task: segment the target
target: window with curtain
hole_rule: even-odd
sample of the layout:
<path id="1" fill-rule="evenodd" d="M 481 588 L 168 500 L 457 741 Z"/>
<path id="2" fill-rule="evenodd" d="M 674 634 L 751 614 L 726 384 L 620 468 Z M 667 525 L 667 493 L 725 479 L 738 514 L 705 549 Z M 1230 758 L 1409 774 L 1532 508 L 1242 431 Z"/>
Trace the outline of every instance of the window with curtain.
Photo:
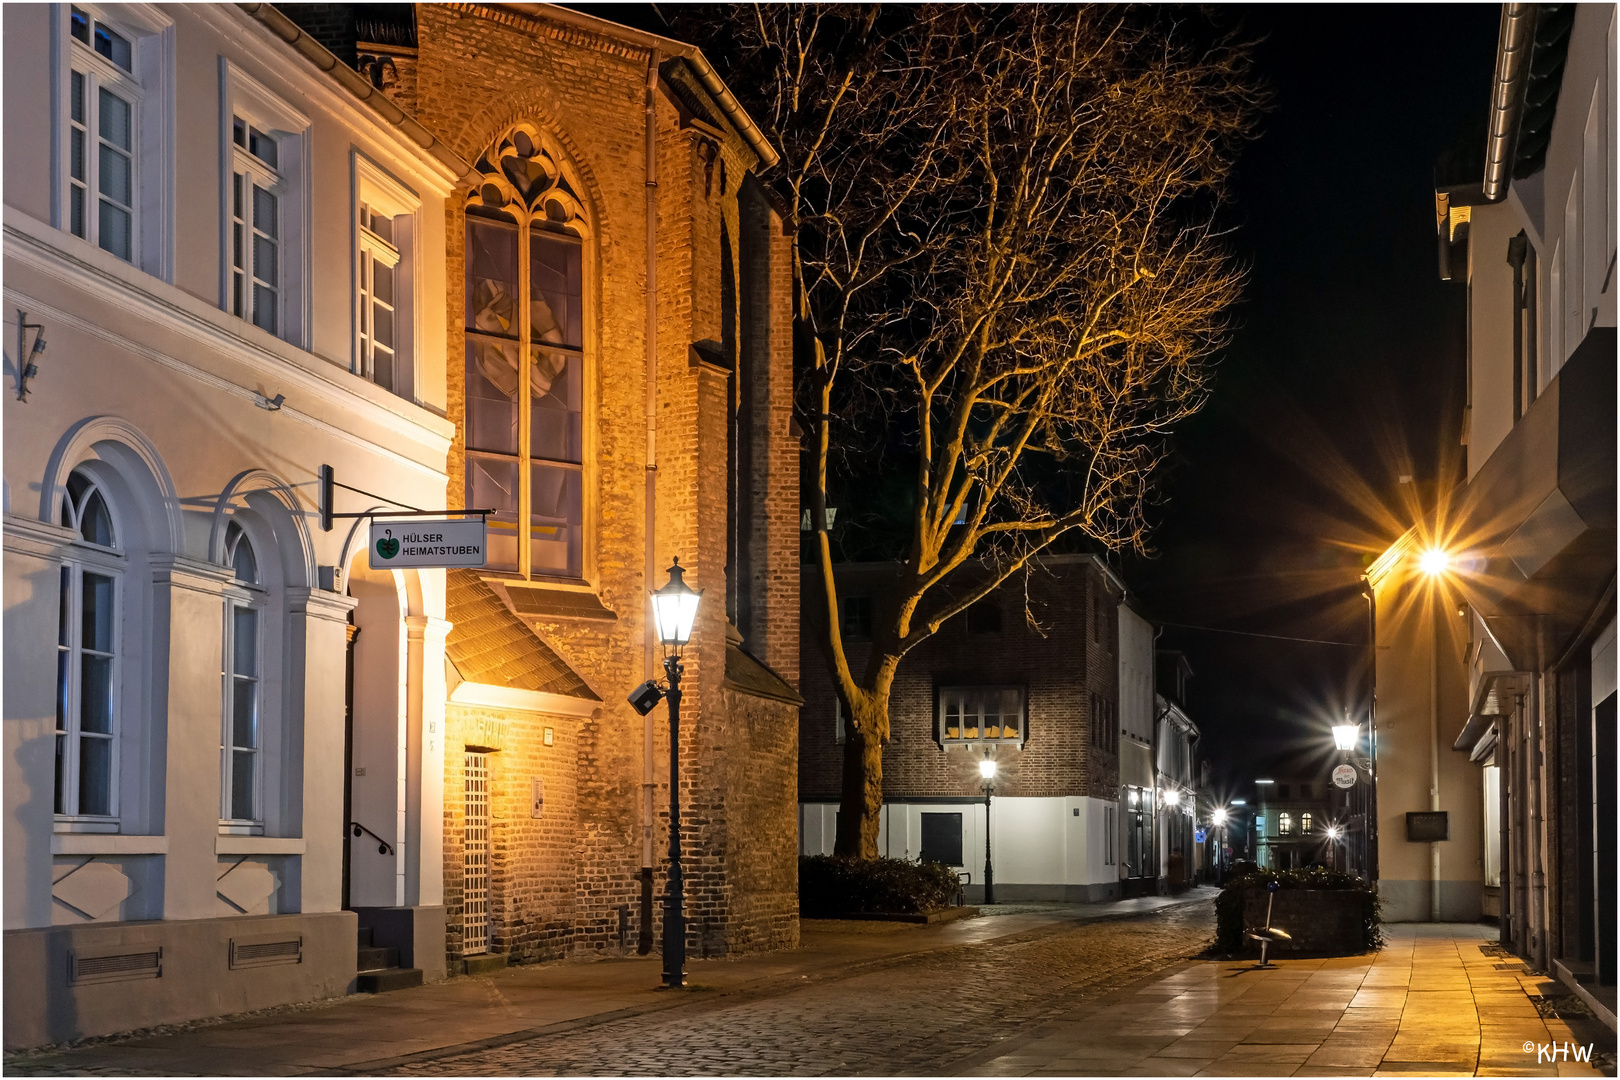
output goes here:
<path id="1" fill-rule="evenodd" d="M 59 570 L 59 630 L 57 648 L 54 808 L 60 818 L 109 820 L 116 817 L 119 744 L 120 611 L 123 561 L 113 515 L 104 493 L 91 476 L 76 470 L 68 477 L 59 523 L 76 534 L 68 557 Z"/>
<path id="2" fill-rule="evenodd" d="M 486 181 L 473 195 L 467 211 L 466 298 L 466 395 L 467 505 L 496 510 L 489 520 L 489 566 L 522 574 L 574 578 L 583 576 L 583 464 L 584 351 L 582 247 L 574 225 L 581 211 L 555 160 L 532 129 L 520 125 L 478 162 Z"/>
<path id="3" fill-rule="evenodd" d="M 940 739 L 942 743 L 1023 742 L 1025 735 L 1024 690 L 1017 686 L 969 686 L 965 687 L 943 687 L 938 690 Z"/>
<path id="4" fill-rule="evenodd" d="M 262 823 L 262 709 L 261 676 L 264 645 L 261 630 L 264 604 L 257 556 L 245 531 L 233 520 L 226 532 L 226 560 L 233 570 L 232 589 L 227 599 L 222 676 L 224 684 L 221 744 L 221 823 L 252 827 Z"/>

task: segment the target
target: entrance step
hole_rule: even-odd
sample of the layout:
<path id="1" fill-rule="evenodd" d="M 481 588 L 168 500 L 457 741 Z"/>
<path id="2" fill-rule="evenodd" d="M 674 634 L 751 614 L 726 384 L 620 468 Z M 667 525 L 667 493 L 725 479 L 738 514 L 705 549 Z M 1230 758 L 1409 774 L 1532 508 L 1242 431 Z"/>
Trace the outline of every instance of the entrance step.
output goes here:
<path id="1" fill-rule="evenodd" d="M 408 968 L 390 967 L 376 970 L 362 971 L 357 973 L 357 991 L 361 993 L 380 993 L 423 985 L 423 971 L 418 968 Z"/>
<path id="2" fill-rule="evenodd" d="M 489 953 L 466 957 L 463 961 L 464 973 L 470 976 L 488 974 L 504 969 L 508 966 L 508 955 L 504 953 Z"/>
<path id="3" fill-rule="evenodd" d="M 398 950 L 394 948 L 370 947 L 362 946 L 357 949 L 357 970 L 362 971 L 391 968 L 399 967 L 399 959 Z"/>

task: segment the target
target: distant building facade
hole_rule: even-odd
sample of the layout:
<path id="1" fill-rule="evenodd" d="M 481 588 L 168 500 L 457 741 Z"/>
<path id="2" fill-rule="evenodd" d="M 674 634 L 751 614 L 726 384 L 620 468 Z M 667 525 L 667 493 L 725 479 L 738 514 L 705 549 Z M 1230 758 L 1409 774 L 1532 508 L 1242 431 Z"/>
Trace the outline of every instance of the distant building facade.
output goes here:
<path id="1" fill-rule="evenodd" d="M 1291 774 L 1265 777 L 1253 785 L 1253 795 L 1248 799 L 1256 864 L 1263 869 L 1283 870 L 1330 865 L 1338 856 L 1327 831 L 1343 821 L 1333 806 L 1331 781 L 1324 775 Z"/>
<path id="2" fill-rule="evenodd" d="M 1124 839 L 1120 805 L 1121 667 L 1119 654 L 1122 583 L 1101 561 L 1089 556 L 1056 556 L 1030 571 L 1027 586 L 1031 624 L 1025 610 L 1026 583 L 1008 584 L 947 625 L 902 660 L 890 701 L 891 738 L 883 748 L 884 796 L 878 851 L 883 855 L 941 862 L 969 875 L 968 898 L 983 897 L 986 804 L 978 764 L 987 755 L 998 763 L 990 821 L 996 899 L 1092 901 L 1119 896 Z M 808 854 L 833 852 L 843 756 L 843 710 L 818 642 L 819 571 L 804 569 L 807 629 L 804 640 L 799 789 L 801 850 Z M 892 564 L 848 564 L 837 568 L 843 633 L 853 667 L 860 671 L 875 612 L 880 612 L 896 570 Z M 1145 843 L 1152 851 L 1152 817 L 1144 825 Z"/>

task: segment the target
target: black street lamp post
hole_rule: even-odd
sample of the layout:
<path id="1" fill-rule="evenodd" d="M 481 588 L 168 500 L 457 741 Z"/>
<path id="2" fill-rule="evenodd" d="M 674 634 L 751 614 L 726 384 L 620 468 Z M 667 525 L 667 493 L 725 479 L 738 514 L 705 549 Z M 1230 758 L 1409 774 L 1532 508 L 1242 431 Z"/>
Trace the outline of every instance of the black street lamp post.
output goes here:
<path id="1" fill-rule="evenodd" d="M 984 760 L 980 762 L 980 772 L 984 782 L 982 788 L 985 796 L 986 814 L 985 847 L 985 896 L 984 901 L 987 905 L 994 903 L 993 874 L 991 856 L 991 802 L 994 786 L 993 782 L 996 770 L 996 764 L 987 751 Z"/>
<path id="2" fill-rule="evenodd" d="M 679 711 L 682 694 L 679 685 L 684 672 L 680 654 L 691 634 L 701 593 L 685 585 L 677 558 L 669 570 L 670 581 L 651 595 L 659 640 L 664 649 L 665 687 L 650 680 L 637 688 L 627 699 L 641 716 L 649 713 L 661 697 L 668 702 L 670 730 L 670 790 L 668 891 L 663 930 L 663 982 L 666 989 L 684 987 L 685 939 L 684 900 L 681 842 L 679 756 Z"/>

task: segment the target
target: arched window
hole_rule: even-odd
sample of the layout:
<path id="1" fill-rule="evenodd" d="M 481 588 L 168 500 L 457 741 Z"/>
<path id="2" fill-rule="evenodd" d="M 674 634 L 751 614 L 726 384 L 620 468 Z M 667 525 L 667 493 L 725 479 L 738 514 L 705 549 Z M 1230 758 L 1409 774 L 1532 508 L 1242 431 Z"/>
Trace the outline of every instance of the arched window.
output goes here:
<path id="1" fill-rule="evenodd" d="M 263 822 L 261 793 L 263 764 L 261 672 L 264 664 L 261 625 L 264 605 L 258 563 L 251 541 L 239 523 L 232 521 L 226 531 L 225 556 L 233 571 L 233 587 L 227 597 L 222 674 L 224 685 L 221 745 L 221 821 L 236 826 L 257 826 Z"/>
<path id="2" fill-rule="evenodd" d="M 1292 834 L 1292 827 L 1293 823 L 1291 814 L 1287 812 L 1282 812 L 1278 814 L 1279 834 L 1284 836 Z"/>
<path id="3" fill-rule="evenodd" d="M 92 477 L 77 469 L 68 478 L 59 522 L 76 536 L 60 571 L 54 803 L 55 814 L 68 819 L 116 818 L 119 735 L 121 583 L 124 564 L 112 511 L 104 494 Z"/>
<path id="4" fill-rule="evenodd" d="M 1300 822 L 1302 835 L 1307 835 L 1312 833 L 1312 814 L 1308 812 L 1301 814 Z"/>
<path id="5" fill-rule="evenodd" d="M 489 520 L 488 567 L 549 576 L 578 577 L 583 574 L 583 415 L 584 359 L 582 254 L 578 224 L 582 207 L 534 128 L 519 124 L 477 162 L 483 183 L 470 194 L 466 212 L 466 505 L 496 510 Z"/>

